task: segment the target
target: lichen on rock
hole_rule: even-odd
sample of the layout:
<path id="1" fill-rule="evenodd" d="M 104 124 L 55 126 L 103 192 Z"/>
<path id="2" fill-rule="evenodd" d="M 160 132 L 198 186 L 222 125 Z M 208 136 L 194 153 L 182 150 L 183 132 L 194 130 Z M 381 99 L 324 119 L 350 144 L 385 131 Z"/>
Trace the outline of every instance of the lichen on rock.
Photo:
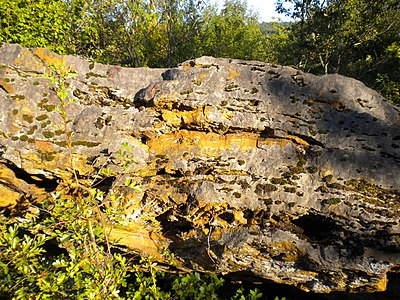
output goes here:
<path id="1" fill-rule="evenodd" d="M 165 247 L 175 254 L 181 268 L 222 273 L 248 272 L 259 278 L 292 285 L 307 291 L 319 292 L 348 291 L 380 291 L 385 289 L 387 272 L 400 267 L 400 175 L 400 111 L 359 81 L 338 75 L 315 76 L 290 68 L 260 62 L 206 57 L 192 60 L 172 69 L 124 68 L 93 63 L 73 56 L 59 56 L 42 49 L 29 49 L 2 43 L 0 50 L 0 206 L 12 209 L 21 201 L 39 201 L 49 192 L 61 190 L 72 195 L 79 188 L 100 188 L 107 193 L 112 189 L 124 195 L 125 202 L 121 203 L 126 211 L 123 229 L 114 229 L 114 236 L 123 245 L 140 252 L 160 253 Z M 62 104 L 59 93 L 47 75 L 49 65 L 62 63 L 77 75 L 65 79 L 67 105 Z M 137 181 L 142 191 L 116 185 L 116 179 Z M 75 177 L 80 179 L 80 187 L 72 185 Z"/>

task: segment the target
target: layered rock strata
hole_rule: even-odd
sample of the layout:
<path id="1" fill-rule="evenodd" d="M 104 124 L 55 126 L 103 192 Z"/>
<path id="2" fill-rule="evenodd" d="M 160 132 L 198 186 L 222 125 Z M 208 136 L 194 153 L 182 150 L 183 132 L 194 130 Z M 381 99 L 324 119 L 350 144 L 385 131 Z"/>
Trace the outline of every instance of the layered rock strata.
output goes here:
<path id="1" fill-rule="evenodd" d="M 124 208 L 124 229 L 113 229 L 112 235 L 122 244 L 141 253 L 160 253 L 166 249 L 174 253 L 182 269 L 223 273 L 241 273 L 296 286 L 306 291 L 320 292 L 343 291 L 380 291 L 386 288 L 387 272 L 399 270 L 400 263 L 400 111 L 383 100 L 381 96 L 358 81 L 338 75 L 315 76 L 295 69 L 260 62 L 204 57 L 188 61 L 173 69 L 126 68 L 97 64 L 74 56 L 60 56 L 41 49 L 27 49 L 16 45 L 0 44 L 0 205 L 9 209 L 24 208 L 22 213 L 29 213 L 31 203 L 39 202 L 58 190 L 72 197 L 78 189 L 100 188 L 108 194 L 112 190 L 124 195 L 119 206 Z M 141 191 L 120 185 L 127 180 L 138 182 Z M 102 178 L 107 171 L 111 177 Z"/>

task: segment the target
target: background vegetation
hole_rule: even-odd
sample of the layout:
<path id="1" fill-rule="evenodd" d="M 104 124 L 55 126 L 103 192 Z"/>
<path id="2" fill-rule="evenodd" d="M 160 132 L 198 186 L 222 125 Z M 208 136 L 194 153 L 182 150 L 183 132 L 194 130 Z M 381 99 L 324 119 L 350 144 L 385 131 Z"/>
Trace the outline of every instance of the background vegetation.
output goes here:
<path id="1" fill-rule="evenodd" d="M 245 0 L 226 0 L 220 11 L 206 0 L 7 0 L 0 0 L 0 41 L 20 44 L 27 47 L 45 47 L 55 52 L 81 55 L 103 63 L 135 67 L 172 67 L 188 59 L 205 55 L 234 58 L 251 59 L 294 66 L 302 70 L 318 74 L 337 73 L 356 78 L 379 91 L 391 102 L 400 105 L 400 6 L 398 0 L 276 0 L 276 11 L 293 18 L 291 23 L 260 24 L 256 13 L 249 10 Z"/>

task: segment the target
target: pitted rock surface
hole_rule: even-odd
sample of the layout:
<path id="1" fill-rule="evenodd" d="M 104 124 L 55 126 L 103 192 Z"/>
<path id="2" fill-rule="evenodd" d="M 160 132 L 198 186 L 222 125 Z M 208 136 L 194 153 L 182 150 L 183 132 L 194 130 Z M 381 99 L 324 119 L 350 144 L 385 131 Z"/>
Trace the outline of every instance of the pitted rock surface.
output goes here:
<path id="1" fill-rule="evenodd" d="M 16 45 L 0 44 L 0 205 L 12 209 L 42 201 L 57 189 L 72 196 L 80 187 L 74 182 L 78 176 L 81 187 L 123 192 L 125 201 L 115 204 L 125 207 L 124 229 L 114 229 L 113 234 L 123 245 L 142 253 L 160 253 L 166 248 L 176 254 L 180 268 L 221 273 L 244 272 L 260 278 L 296 286 L 304 290 L 316 292 L 349 291 L 380 291 L 386 288 L 388 272 L 400 269 L 400 111 L 359 81 L 338 75 L 315 76 L 290 68 L 260 62 L 203 57 L 186 62 L 173 69 L 126 68 L 103 65 L 72 56 L 60 56 L 41 49 L 27 49 Z M 60 95 L 60 82 L 50 80 L 56 69 L 69 71 L 65 82 L 67 95 Z M 140 184 L 141 192 L 120 185 L 128 177 Z M 100 170 L 108 170 L 113 176 L 103 179 Z"/>

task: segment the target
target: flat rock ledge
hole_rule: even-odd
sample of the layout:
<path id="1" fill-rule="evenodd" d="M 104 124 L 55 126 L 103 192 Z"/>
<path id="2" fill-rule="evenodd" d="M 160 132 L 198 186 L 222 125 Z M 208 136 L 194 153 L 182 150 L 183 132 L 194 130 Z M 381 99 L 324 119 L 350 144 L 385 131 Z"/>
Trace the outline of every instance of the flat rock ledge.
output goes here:
<path id="1" fill-rule="evenodd" d="M 60 191 L 73 197 L 83 189 L 99 188 L 107 193 L 118 192 L 125 196 L 114 204 L 124 209 L 123 228 L 113 229 L 112 234 L 123 245 L 142 254 L 152 253 L 162 259 L 161 253 L 166 250 L 173 252 L 181 269 L 221 273 L 251 274 L 253 277 L 296 286 L 302 290 L 323 293 L 336 291 L 359 292 L 382 291 L 386 289 L 388 272 L 400 271 L 400 111 L 359 81 L 338 75 L 315 76 L 292 68 L 254 61 L 203 57 L 185 62 L 173 69 L 126 68 L 95 63 L 73 56 L 60 56 L 43 49 L 29 49 L 2 43 L 0 47 L 0 206 L 5 210 L 18 210 L 22 216 L 32 212 L 30 205 L 50 197 L 50 192 Z M 141 190 L 123 186 L 126 180 L 138 182 Z M 111 176 L 104 179 L 105 169 Z"/>

